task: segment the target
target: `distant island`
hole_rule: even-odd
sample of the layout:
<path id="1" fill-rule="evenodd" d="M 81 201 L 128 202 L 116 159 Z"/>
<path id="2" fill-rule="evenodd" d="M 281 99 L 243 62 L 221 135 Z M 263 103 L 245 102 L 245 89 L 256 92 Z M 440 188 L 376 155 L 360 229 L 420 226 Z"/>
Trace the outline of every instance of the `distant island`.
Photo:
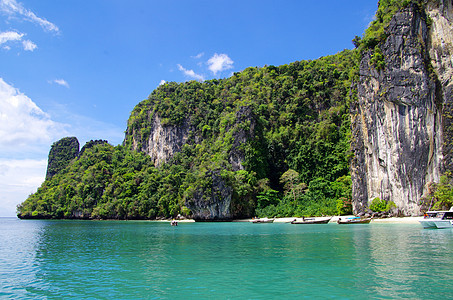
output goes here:
<path id="1" fill-rule="evenodd" d="M 201 221 L 223 221 L 257 216 L 268 217 L 381 214 L 399 216 L 416 216 L 430 208 L 446 209 L 452 205 L 453 135 L 453 69 L 451 62 L 453 51 L 453 7 L 450 0 L 380 0 L 374 20 L 362 36 L 353 38 L 354 49 L 308 61 L 298 61 L 279 66 L 250 67 L 227 78 L 179 83 L 167 82 L 153 91 L 148 98 L 137 105 L 130 115 L 123 145 L 113 146 L 104 140 L 90 141 L 81 148 L 76 137 L 68 137 L 54 143 L 50 149 L 46 180 L 37 191 L 17 207 L 18 218 L 143 219 L 161 219 L 182 216 Z"/>

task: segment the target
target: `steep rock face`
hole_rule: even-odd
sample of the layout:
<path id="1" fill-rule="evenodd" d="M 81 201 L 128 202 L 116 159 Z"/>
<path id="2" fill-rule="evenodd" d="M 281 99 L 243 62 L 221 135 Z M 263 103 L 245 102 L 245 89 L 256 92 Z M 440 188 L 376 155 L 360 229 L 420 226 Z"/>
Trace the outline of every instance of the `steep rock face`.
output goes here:
<path id="1" fill-rule="evenodd" d="M 244 146 L 254 135 L 255 126 L 256 122 L 250 107 L 242 106 L 237 109 L 233 122 L 226 126 L 224 135 L 214 132 L 215 136 L 206 135 L 191 124 L 189 113 L 180 125 L 164 124 L 158 114 L 149 112 L 147 134 L 142 134 L 144 128 L 134 128 L 133 123 L 127 131 L 131 138 L 132 150 L 144 152 L 149 155 L 157 167 L 168 161 L 188 143 L 192 146 L 202 143 L 204 138 L 209 140 L 206 144 L 213 146 L 217 141 L 225 146 L 221 149 L 226 152 L 226 159 L 231 166 L 225 169 L 233 171 L 244 170 L 245 153 Z M 234 190 L 230 183 L 220 175 L 220 170 L 215 168 L 206 172 L 205 177 L 209 179 L 208 185 L 196 190 L 191 198 L 187 199 L 185 205 L 191 210 L 193 218 L 200 221 L 217 221 L 230 220 L 239 216 L 250 215 L 249 207 L 244 207 L 234 202 L 233 195 Z"/>
<path id="2" fill-rule="evenodd" d="M 453 117 L 451 113 L 453 110 L 453 2 L 450 0 L 442 0 L 429 2 L 426 9 L 431 21 L 429 36 L 429 54 L 432 66 L 438 78 L 438 90 L 439 96 L 442 100 L 443 107 L 442 116 L 442 125 L 444 140 L 443 148 L 444 164 L 445 169 L 452 171 L 453 167 Z"/>
<path id="3" fill-rule="evenodd" d="M 80 147 L 78 139 L 75 137 L 65 137 L 54 143 L 51 147 L 48 158 L 48 164 L 47 168 L 46 179 L 49 179 L 55 175 L 67 166 L 71 160 L 75 158 L 79 153 L 79 147 Z"/>
<path id="4" fill-rule="evenodd" d="M 157 167 L 166 162 L 177 152 L 181 151 L 181 148 L 186 142 L 189 136 L 189 133 L 193 130 L 186 119 L 181 126 L 168 125 L 164 125 L 158 115 L 154 114 L 151 118 L 150 134 L 147 138 L 146 136 L 143 143 L 139 143 L 137 138 L 133 135 L 133 150 L 144 152 L 150 156 Z"/>
<path id="5" fill-rule="evenodd" d="M 395 202 L 400 215 L 418 215 L 420 211 L 420 199 L 426 191 L 426 183 L 439 180 L 444 163 L 444 155 L 450 155 L 443 148 L 446 121 L 444 116 L 451 101 L 451 89 L 448 74 L 451 70 L 451 60 L 449 66 L 447 50 L 443 31 L 451 31 L 451 0 L 449 5 L 437 4 L 428 5 L 428 14 L 434 16 L 430 29 L 427 25 L 427 17 L 425 12 L 419 11 L 415 5 L 410 6 L 395 14 L 387 30 L 388 37 L 380 47 L 385 59 L 385 67 L 379 71 L 372 65 L 372 52 L 364 53 L 360 67 L 360 78 L 357 85 L 358 101 L 352 107 L 352 148 L 354 156 L 351 166 L 351 173 L 353 184 L 353 208 L 355 213 L 364 212 L 372 199 L 376 197 Z M 440 83 L 438 78 L 446 78 Z M 434 66 L 430 63 L 433 56 Z"/>
<path id="6" fill-rule="evenodd" d="M 206 175 L 212 180 L 211 189 L 208 190 L 198 191 L 194 194 L 193 198 L 186 201 L 186 206 L 191 210 L 193 218 L 198 221 L 221 221 L 233 219 L 234 214 L 231 209 L 231 206 L 233 190 L 222 178 L 219 171 L 208 171 Z"/>
<path id="7" fill-rule="evenodd" d="M 202 221 L 223 221 L 251 215 L 250 207 L 246 205 L 238 205 L 235 200 L 234 195 L 234 191 L 230 183 L 226 179 L 221 177 L 220 170 L 210 170 L 206 172 L 206 177 L 210 179 L 210 183 L 208 187 L 197 191 L 191 199 L 186 200 L 186 205 L 191 211 L 195 220 Z M 253 136 L 255 128 L 255 120 L 252 115 L 251 107 L 244 106 L 239 108 L 235 115 L 235 123 L 226 130 L 232 132 L 233 140 L 228 155 L 228 161 L 231 165 L 233 171 L 245 170 L 243 165 L 245 158 L 245 154 L 242 146 Z M 241 199 L 241 203 L 245 199 Z"/>
<path id="8" fill-rule="evenodd" d="M 236 113 L 236 120 L 233 137 L 234 138 L 232 148 L 229 154 L 229 162 L 231 163 L 233 171 L 244 170 L 243 163 L 245 159 L 245 154 L 241 146 L 245 144 L 253 136 L 255 128 L 255 120 L 252 116 L 252 112 L 250 107 L 242 106 Z"/>

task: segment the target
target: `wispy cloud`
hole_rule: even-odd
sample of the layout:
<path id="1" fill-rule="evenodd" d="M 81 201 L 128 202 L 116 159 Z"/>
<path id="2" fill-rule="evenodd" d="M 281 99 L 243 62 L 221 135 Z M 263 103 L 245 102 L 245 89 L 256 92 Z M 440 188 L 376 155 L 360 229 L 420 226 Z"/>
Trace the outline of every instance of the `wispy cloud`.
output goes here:
<path id="1" fill-rule="evenodd" d="M 0 32 L 0 45 L 5 44 L 9 42 L 18 42 L 22 41 L 22 45 L 24 50 L 29 51 L 33 51 L 37 48 L 36 44 L 29 40 L 22 40 L 22 39 L 25 35 L 26 34 L 16 32 L 14 31 L 9 31 L 5 32 Z M 4 45 L 2 49 L 9 50 L 12 48 L 8 45 Z"/>
<path id="2" fill-rule="evenodd" d="M 192 57 L 190 58 L 199 59 L 204 56 L 205 53 L 203 52 L 200 53 L 194 56 L 190 56 Z"/>
<path id="3" fill-rule="evenodd" d="M 179 70 L 184 73 L 184 75 L 190 78 L 200 81 L 204 81 L 204 76 L 197 74 L 192 70 L 185 69 L 184 67 L 179 64 L 177 65 Z"/>
<path id="4" fill-rule="evenodd" d="M 11 152 L 19 148 L 23 150 L 41 144 L 46 144 L 46 145 L 65 132 L 65 125 L 51 120 L 50 116 L 42 110 L 28 97 L 12 86 L 8 84 L 0 77 L 0 151 Z"/>
<path id="5" fill-rule="evenodd" d="M 15 216 L 16 205 L 25 200 L 29 194 L 33 193 L 44 180 L 46 169 L 47 154 L 53 141 L 67 135 L 67 125 L 53 121 L 48 114 L 41 109 L 27 96 L 0 78 L 0 192 L 0 216 Z"/>
<path id="6" fill-rule="evenodd" d="M 225 54 L 219 54 L 215 53 L 207 62 L 209 70 L 215 75 L 218 75 L 216 74 L 225 70 L 232 69 L 234 61 L 227 55 Z"/>
<path id="7" fill-rule="evenodd" d="M 63 79 L 53 79 L 55 80 L 50 80 L 49 83 L 53 83 L 63 86 L 67 88 L 69 88 L 69 85 L 67 81 Z"/>
<path id="8" fill-rule="evenodd" d="M 41 109 L 34 101 L 14 87 L 0 78 L 0 205 L 0 216 L 14 216 L 17 204 L 25 200 L 29 194 L 34 192 L 44 180 L 47 162 L 47 156 L 52 143 L 66 136 L 76 136 L 81 144 L 93 139 L 106 139 L 113 144 L 120 144 L 124 138 L 123 128 L 86 117 L 74 114 L 59 103 L 55 103 L 52 107 L 52 117 Z M 65 124 L 54 121 L 56 115 L 59 120 L 64 120 Z"/>
<path id="9" fill-rule="evenodd" d="M 77 136 L 81 145 L 92 139 L 107 139 L 114 144 L 120 144 L 124 138 L 123 128 L 119 128 L 115 125 L 104 123 L 87 117 L 74 114 L 58 103 L 53 104 L 52 117 L 41 109 L 34 101 L 14 87 L 0 78 L 0 205 L 0 216 L 14 216 L 17 204 L 25 200 L 29 194 L 34 192 L 44 180 L 47 162 L 47 156 L 52 143 L 66 136 Z M 65 120 L 65 124 L 54 121 L 55 115 L 60 119 Z"/>
<path id="10" fill-rule="evenodd" d="M 33 12 L 31 10 L 27 9 L 20 3 L 15 0 L 0 0 L 0 13 L 7 16 L 10 19 L 18 19 L 21 21 L 27 21 L 37 25 L 41 27 L 44 31 L 51 32 L 57 34 L 61 33 L 60 32 L 59 28 L 54 24 L 50 22 L 43 18 L 39 17 Z M 39 47 L 35 43 L 28 39 L 23 41 L 24 33 L 20 33 L 16 31 L 6 31 L 4 32 L 0 32 L 0 45 L 5 44 L 1 47 L 5 50 L 10 50 L 11 46 L 5 43 L 12 42 L 21 42 L 22 46 L 25 51 L 33 51 Z"/>
<path id="11" fill-rule="evenodd" d="M 29 40 L 25 40 L 22 42 L 24 49 L 24 50 L 29 51 L 34 51 L 37 47 L 38 46 L 31 41 Z"/>
<path id="12" fill-rule="evenodd" d="M 0 45 L 12 41 L 20 41 L 24 35 L 24 34 L 13 31 L 9 31 L 5 32 L 0 32 Z"/>
<path id="13" fill-rule="evenodd" d="M 46 172 L 47 163 L 47 159 L 22 159 L 4 159 L 0 158 L 0 190 L 2 191 L 0 194 L 0 217 L 11 217 L 16 215 L 16 205 L 22 202 L 32 193 L 34 193 L 44 180 Z"/>
<path id="14" fill-rule="evenodd" d="M 28 9 L 27 9 L 20 3 L 15 0 L 0 0 L 0 11 L 9 16 L 10 17 L 19 17 L 25 20 L 41 26 L 44 30 L 58 34 L 60 31 L 58 27 L 44 18 L 38 17 L 35 13 Z"/>

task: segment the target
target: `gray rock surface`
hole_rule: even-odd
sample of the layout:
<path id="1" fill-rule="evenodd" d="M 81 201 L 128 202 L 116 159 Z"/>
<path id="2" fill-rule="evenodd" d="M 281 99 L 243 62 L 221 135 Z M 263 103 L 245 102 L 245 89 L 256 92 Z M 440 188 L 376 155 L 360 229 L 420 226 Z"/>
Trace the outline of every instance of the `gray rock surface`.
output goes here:
<path id="1" fill-rule="evenodd" d="M 353 184 L 353 207 L 354 213 L 364 212 L 374 197 L 394 202 L 400 215 L 420 215 L 420 199 L 426 191 L 426 185 L 430 182 L 438 182 L 441 173 L 451 162 L 451 150 L 444 147 L 450 139 L 444 136 L 450 134 L 448 128 L 451 121 L 449 117 L 451 110 L 451 80 L 452 12 L 451 1 L 433 1 L 427 7 L 427 12 L 421 11 L 414 4 L 395 14 L 386 32 L 389 36 L 380 46 L 385 59 L 385 67 L 377 71 L 370 61 L 372 57 L 371 51 L 364 53 L 360 66 L 360 78 L 357 84 L 358 100 L 351 108 L 352 118 L 352 148 L 354 155 L 351 166 L 351 173 Z"/>

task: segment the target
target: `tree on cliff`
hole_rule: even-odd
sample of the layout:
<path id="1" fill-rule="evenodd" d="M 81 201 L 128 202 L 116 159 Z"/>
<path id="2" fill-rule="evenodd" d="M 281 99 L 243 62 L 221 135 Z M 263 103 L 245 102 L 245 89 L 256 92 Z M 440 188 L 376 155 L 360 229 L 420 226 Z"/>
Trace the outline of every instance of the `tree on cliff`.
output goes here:
<path id="1" fill-rule="evenodd" d="M 116 147 L 103 143 L 89 145 L 79 154 L 62 158 L 41 187 L 17 208 L 20 217 L 69 218 L 73 217 L 125 219 L 171 217 L 181 213 L 191 216 L 201 207 L 210 212 L 223 209 L 224 199 L 230 200 L 228 217 L 259 215 L 277 216 L 337 214 L 337 201 L 342 212 L 350 212 L 351 180 L 349 167 L 351 136 L 350 105 L 356 105 L 356 91 L 351 90 L 352 82 L 357 79 L 360 55 L 365 49 L 373 52 L 373 64 L 379 68 L 384 67 L 382 54 L 376 46 L 386 37 L 385 28 L 395 12 L 411 1 L 381 0 L 376 19 L 361 39 L 355 39 L 357 50 L 343 50 L 338 54 L 307 61 L 299 61 L 280 66 L 251 67 L 224 79 L 201 82 L 193 81 L 182 83 L 168 82 L 160 86 L 134 108 L 129 119 L 124 144 Z M 157 122 L 160 129 L 182 136 L 180 144 L 163 146 L 176 151 L 156 168 L 149 150 Z"/>
<path id="2" fill-rule="evenodd" d="M 228 218 L 253 216 L 258 205 L 257 195 L 261 196 L 260 206 L 266 203 L 275 207 L 279 214 L 291 215 L 303 211 L 314 214 L 322 214 L 326 205 L 334 212 L 336 205 L 331 192 L 317 198 L 319 203 L 301 197 L 306 188 L 305 181 L 311 187 L 319 186 L 320 182 L 330 184 L 340 177 L 348 174 L 349 124 L 348 120 L 350 75 L 357 62 L 354 52 L 346 50 L 337 54 L 312 61 L 301 61 L 278 67 L 249 68 L 228 78 L 203 82 L 167 83 L 154 90 L 148 99 L 138 104 L 130 115 L 124 147 L 113 147 L 103 143 L 88 143 L 80 154 L 52 178 L 48 178 L 41 188 L 18 208 L 19 216 L 126 218 L 145 218 L 168 217 L 182 213 L 195 214 L 194 210 L 203 205 L 200 201 L 213 204 L 213 199 L 232 198 Z M 147 148 L 153 128 L 152 117 L 157 114 L 163 128 L 173 128 L 176 133 L 184 125 L 189 133 L 185 142 L 169 160 L 156 168 L 149 157 L 136 152 Z M 293 206 L 285 205 L 283 193 L 291 196 Z M 262 182 L 275 192 L 263 194 Z"/>
<path id="3" fill-rule="evenodd" d="M 48 158 L 48 163 L 47 170 L 46 179 L 49 179 L 65 168 L 69 163 L 72 160 L 78 155 L 79 151 L 79 143 L 76 137 L 66 137 L 54 143 L 51 147 Z"/>

